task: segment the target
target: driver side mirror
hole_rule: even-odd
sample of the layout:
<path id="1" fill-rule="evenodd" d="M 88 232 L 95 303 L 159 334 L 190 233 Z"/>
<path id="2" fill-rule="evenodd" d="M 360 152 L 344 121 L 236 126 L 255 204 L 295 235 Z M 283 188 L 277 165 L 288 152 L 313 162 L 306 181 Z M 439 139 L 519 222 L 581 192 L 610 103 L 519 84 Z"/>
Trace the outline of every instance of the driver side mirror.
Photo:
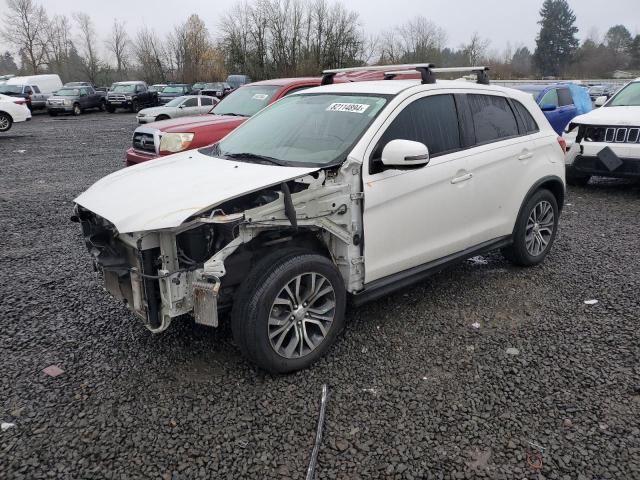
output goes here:
<path id="1" fill-rule="evenodd" d="M 428 164 L 430 159 L 428 147 L 422 143 L 408 140 L 396 139 L 387 143 L 382 152 L 381 158 L 382 162 L 385 166 L 418 166 Z"/>
<path id="2" fill-rule="evenodd" d="M 557 108 L 557 106 L 553 104 L 543 104 L 540 106 L 542 111 L 545 112 L 555 111 Z"/>
<path id="3" fill-rule="evenodd" d="M 185 108 L 185 106 L 186 105 L 182 104 L 177 107 L 181 109 Z"/>
<path id="4" fill-rule="evenodd" d="M 604 95 L 596 98 L 595 103 L 594 103 L 596 107 L 601 107 L 608 101 L 608 97 L 605 95 Z"/>

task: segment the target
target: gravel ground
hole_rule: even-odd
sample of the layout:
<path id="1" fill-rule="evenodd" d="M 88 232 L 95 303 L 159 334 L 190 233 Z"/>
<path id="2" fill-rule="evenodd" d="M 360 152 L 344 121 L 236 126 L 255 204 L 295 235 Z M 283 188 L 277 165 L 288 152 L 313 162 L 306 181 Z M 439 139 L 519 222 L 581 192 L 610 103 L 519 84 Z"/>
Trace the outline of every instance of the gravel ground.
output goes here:
<path id="1" fill-rule="evenodd" d="M 16 424 L 0 434 L 0 477 L 10 479 L 82 479 L 303 478 L 314 438 L 322 384 L 328 383 L 330 391 L 325 434 L 318 458 L 318 478 L 460 479 L 481 477 L 507 479 L 640 479 L 640 185 L 621 181 L 601 181 L 570 191 L 555 248 L 543 266 L 527 270 L 512 268 L 496 254 L 448 270 L 419 285 L 348 313 L 348 329 L 327 357 L 306 372 L 276 377 L 259 372 L 240 358 L 227 329 L 213 330 L 187 322 L 174 324 L 165 334 L 153 336 L 104 292 L 94 276 L 77 225 L 70 222 L 73 198 L 100 177 L 121 167 L 123 154 L 136 123 L 132 114 L 91 114 L 53 119 L 41 114 L 0 137 L 0 265 L 2 313 L 0 320 L 0 421 Z M 527 461 L 528 441 L 544 447 L 544 454 L 529 457 L 531 464 L 542 460 L 542 469 L 532 468 Z M 54 379 L 41 371 L 54 364 L 65 371 Z M 583 303 L 597 298 L 596 306 Z"/>

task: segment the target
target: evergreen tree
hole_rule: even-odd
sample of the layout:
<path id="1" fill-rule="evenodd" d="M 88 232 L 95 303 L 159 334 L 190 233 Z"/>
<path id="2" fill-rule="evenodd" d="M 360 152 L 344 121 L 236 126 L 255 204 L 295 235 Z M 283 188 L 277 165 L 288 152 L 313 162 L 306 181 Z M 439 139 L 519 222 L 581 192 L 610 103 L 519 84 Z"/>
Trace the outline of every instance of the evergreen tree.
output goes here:
<path id="1" fill-rule="evenodd" d="M 18 67 L 15 62 L 14 58 L 10 52 L 6 51 L 3 55 L 0 55 L 0 75 L 13 74 L 18 74 Z"/>
<path id="2" fill-rule="evenodd" d="M 631 44 L 630 49 L 631 67 L 633 68 L 640 69 L 640 34 L 637 34 Z"/>
<path id="3" fill-rule="evenodd" d="M 617 25 L 610 28 L 605 36 L 605 45 L 610 48 L 617 54 L 626 54 L 631 46 L 633 39 L 628 29 L 622 25 Z"/>
<path id="4" fill-rule="evenodd" d="M 545 0 L 540 12 L 541 18 L 539 22 L 541 28 L 536 41 L 536 50 L 534 56 L 535 63 L 543 76 L 558 76 L 571 61 L 579 45 L 576 35 L 579 29 L 575 26 L 576 18 L 566 0 Z"/>

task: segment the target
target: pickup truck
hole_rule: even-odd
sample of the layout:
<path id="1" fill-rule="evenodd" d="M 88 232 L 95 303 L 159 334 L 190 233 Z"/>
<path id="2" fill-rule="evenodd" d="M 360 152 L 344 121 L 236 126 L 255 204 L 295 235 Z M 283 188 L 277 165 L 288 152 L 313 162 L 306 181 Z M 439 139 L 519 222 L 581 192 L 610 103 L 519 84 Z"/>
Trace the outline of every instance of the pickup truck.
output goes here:
<path id="1" fill-rule="evenodd" d="M 137 81 L 127 81 L 125 82 L 118 82 L 113 84 L 111 91 L 108 92 L 106 100 L 106 108 L 109 113 L 115 112 L 117 108 L 123 108 L 133 112 L 138 112 L 141 108 L 148 107 L 153 107 L 158 105 L 158 92 L 150 90 L 145 82 Z"/>
<path id="2" fill-rule="evenodd" d="M 79 87 L 63 87 L 47 100 L 47 108 L 50 116 L 55 116 L 61 113 L 71 113 L 76 116 L 81 114 L 85 110 L 94 108 L 104 112 L 106 104 L 106 96 L 105 92 L 96 91 L 92 86 L 81 86 Z"/>

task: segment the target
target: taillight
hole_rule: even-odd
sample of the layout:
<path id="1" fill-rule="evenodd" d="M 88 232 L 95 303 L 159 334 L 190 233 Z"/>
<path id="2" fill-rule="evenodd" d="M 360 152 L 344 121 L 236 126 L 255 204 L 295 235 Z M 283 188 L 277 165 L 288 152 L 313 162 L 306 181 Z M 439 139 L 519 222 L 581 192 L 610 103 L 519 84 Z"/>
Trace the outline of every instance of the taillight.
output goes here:
<path id="1" fill-rule="evenodd" d="M 24 100 L 16 100 L 13 102 L 19 105 L 23 105 L 27 102 Z"/>
<path id="2" fill-rule="evenodd" d="M 559 145 L 562 150 L 563 154 L 567 152 L 567 144 L 566 140 L 562 137 L 558 136 L 557 139 Z"/>

